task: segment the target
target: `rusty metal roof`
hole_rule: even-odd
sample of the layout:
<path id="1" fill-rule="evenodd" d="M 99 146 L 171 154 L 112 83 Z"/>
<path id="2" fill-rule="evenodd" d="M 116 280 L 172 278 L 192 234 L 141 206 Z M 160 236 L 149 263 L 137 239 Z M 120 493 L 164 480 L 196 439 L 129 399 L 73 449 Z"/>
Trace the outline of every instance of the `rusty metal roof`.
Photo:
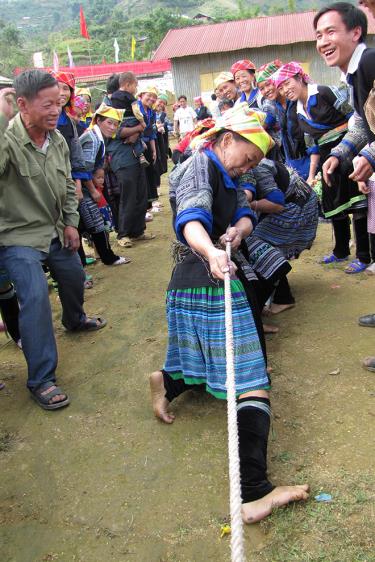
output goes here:
<path id="1" fill-rule="evenodd" d="M 316 11 L 268 16 L 244 20 L 223 22 L 218 24 L 202 25 L 170 30 L 164 38 L 154 55 L 153 60 L 180 58 L 187 56 L 255 48 L 271 45 L 282 45 L 303 42 L 310 42 L 315 41 L 315 35 L 313 27 L 313 19 Z M 375 23 L 373 18 L 369 18 L 369 33 L 375 33 Z"/>

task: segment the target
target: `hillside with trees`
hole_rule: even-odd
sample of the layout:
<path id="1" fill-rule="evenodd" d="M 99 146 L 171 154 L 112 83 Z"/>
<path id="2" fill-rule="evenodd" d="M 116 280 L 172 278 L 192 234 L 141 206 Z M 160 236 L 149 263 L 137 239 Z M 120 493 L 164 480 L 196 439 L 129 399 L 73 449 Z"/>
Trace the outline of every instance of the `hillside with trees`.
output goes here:
<path id="1" fill-rule="evenodd" d="M 0 74 L 10 75 L 16 66 L 32 66 L 32 53 L 42 51 L 45 65 L 52 65 L 53 50 L 58 53 L 60 65 L 68 65 L 67 48 L 71 50 L 75 64 L 97 64 L 103 62 L 114 62 L 114 39 L 117 39 L 120 48 L 119 57 L 120 61 L 131 60 L 131 40 L 133 36 L 136 41 L 135 60 L 149 59 L 153 52 L 169 29 L 199 24 L 203 21 L 194 19 L 195 14 L 202 13 L 213 19 L 209 23 L 237 19 L 241 19 L 286 12 L 309 10 L 320 7 L 325 0 L 314 0 L 310 3 L 306 0 L 267 0 L 263 3 L 250 3 L 245 0 L 238 0 L 234 3 L 230 0 L 116 0 L 84 0 L 80 3 L 73 0 L 56 0 L 52 3 L 48 0 L 0 0 L 0 5 L 2 9 L 0 23 Z M 83 8 L 90 36 L 90 42 L 80 36 L 79 16 L 80 4 Z"/>

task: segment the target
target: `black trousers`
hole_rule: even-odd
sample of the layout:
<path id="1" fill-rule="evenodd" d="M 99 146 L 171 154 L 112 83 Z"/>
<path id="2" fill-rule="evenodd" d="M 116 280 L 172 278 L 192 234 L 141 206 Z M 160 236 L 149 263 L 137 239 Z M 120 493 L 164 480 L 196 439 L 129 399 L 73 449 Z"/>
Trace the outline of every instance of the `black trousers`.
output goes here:
<path id="1" fill-rule="evenodd" d="M 138 163 L 125 168 L 120 169 L 115 173 L 120 186 L 120 197 L 118 213 L 118 239 L 125 237 L 136 237 L 142 235 L 145 229 L 145 215 L 147 208 L 147 184 L 143 168 Z"/>
<path id="2" fill-rule="evenodd" d="M 346 214 L 346 216 L 332 218 L 332 223 L 334 231 L 335 241 L 335 245 L 332 253 L 338 258 L 346 258 L 350 253 L 349 243 L 351 234 L 350 231 L 350 219 Z M 356 245 L 356 256 L 362 263 L 370 263 L 370 249 L 369 236 L 367 230 L 367 215 L 358 217 L 353 216 L 353 228 L 355 233 Z"/>
<path id="3" fill-rule="evenodd" d="M 99 233 L 91 233 L 90 235 L 97 251 L 102 262 L 106 265 L 111 265 L 120 258 L 118 255 L 114 254 L 110 245 L 108 233 L 106 232 L 101 232 Z"/>

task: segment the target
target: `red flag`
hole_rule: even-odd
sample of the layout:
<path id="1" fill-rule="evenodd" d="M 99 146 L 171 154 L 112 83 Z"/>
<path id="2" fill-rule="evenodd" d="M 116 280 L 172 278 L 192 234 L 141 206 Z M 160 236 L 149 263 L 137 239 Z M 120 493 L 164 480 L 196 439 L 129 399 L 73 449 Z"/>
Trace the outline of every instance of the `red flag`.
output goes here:
<path id="1" fill-rule="evenodd" d="M 80 28 L 81 36 L 89 40 L 90 38 L 88 31 L 82 6 L 80 6 Z"/>

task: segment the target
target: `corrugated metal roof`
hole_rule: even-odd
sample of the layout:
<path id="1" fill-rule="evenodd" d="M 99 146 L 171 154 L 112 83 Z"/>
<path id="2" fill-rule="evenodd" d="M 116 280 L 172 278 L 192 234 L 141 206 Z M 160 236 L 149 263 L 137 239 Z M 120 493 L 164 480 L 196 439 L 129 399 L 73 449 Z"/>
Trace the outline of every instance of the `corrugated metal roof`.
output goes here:
<path id="1" fill-rule="evenodd" d="M 230 21 L 216 24 L 193 26 L 185 28 L 170 30 L 164 38 L 154 55 L 153 60 L 170 59 L 183 57 L 187 56 L 255 48 L 271 45 L 282 45 L 303 42 L 315 41 L 315 35 L 312 22 L 316 11 L 259 17 L 252 19 L 236 21 Z M 375 33 L 375 19 L 369 18 L 369 33 Z"/>

